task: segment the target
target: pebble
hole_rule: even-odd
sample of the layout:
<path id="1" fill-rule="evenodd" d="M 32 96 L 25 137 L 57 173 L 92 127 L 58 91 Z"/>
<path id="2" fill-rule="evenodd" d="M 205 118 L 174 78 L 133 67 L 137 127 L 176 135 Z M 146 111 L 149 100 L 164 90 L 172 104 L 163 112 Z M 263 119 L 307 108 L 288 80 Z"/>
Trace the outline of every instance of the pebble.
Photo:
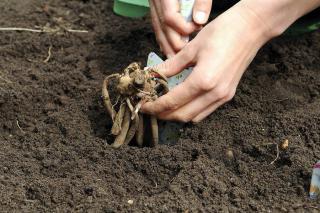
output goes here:
<path id="1" fill-rule="evenodd" d="M 234 154 L 232 150 L 228 149 L 226 152 L 226 156 L 228 160 L 233 160 L 234 158 Z"/>
<path id="2" fill-rule="evenodd" d="M 288 139 L 284 140 L 281 144 L 280 147 L 282 150 L 286 150 L 288 148 L 289 144 L 289 140 Z"/>

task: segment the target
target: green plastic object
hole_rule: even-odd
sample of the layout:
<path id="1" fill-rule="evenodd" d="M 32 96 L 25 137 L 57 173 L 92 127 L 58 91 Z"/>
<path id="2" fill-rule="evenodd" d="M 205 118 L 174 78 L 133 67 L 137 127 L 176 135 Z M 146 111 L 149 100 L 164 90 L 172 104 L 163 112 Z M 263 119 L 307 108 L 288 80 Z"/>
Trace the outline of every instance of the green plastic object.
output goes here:
<path id="1" fill-rule="evenodd" d="M 310 18 L 307 18 L 301 19 L 297 21 L 284 32 L 284 35 L 289 36 L 297 36 L 320 29 L 320 17 L 314 17 Z M 212 14 L 213 19 L 222 14 L 225 11 L 217 11 Z"/>
<path id="2" fill-rule="evenodd" d="M 299 21 L 298 21 L 295 23 L 290 27 L 288 29 L 285 33 L 285 34 L 290 36 L 294 36 L 302 34 L 309 32 L 316 31 L 314 30 L 320 29 L 320 20 L 318 19 L 312 18 L 314 19 L 310 19 Z"/>
<path id="3" fill-rule="evenodd" d="M 139 18 L 145 16 L 149 11 L 149 4 L 148 0 L 114 0 L 114 5 L 113 9 L 116 14 L 127 17 L 134 18 Z M 312 20 L 308 20 L 298 21 L 285 32 L 286 35 L 293 35 L 293 36 L 302 34 L 308 32 L 314 31 L 315 30 L 320 29 L 320 21 L 316 19 L 310 19 Z M 213 17 L 215 17 L 222 13 L 222 11 L 218 11 L 213 14 Z"/>
<path id="4" fill-rule="evenodd" d="M 133 18 L 137 18 L 145 16 L 149 11 L 149 4 L 148 0 L 114 0 L 114 5 L 113 9 L 116 14 L 127 17 Z"/>

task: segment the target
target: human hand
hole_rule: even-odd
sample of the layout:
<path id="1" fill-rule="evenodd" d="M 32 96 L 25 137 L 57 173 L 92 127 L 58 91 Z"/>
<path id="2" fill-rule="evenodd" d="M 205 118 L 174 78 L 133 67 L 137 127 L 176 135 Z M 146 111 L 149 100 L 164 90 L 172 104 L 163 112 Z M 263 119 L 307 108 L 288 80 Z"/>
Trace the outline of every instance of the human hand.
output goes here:
<path id="1" fill-rule="evenodd" d="M 190 34 L 198 29 L 207 22 L 210 12 L 212 4 L 212 0 L 195 0 L 193 11 L 193 22 L 187 22 L 182 16 L 179 11 L 179 0 L 149 0 L 152 22 L 156 37 L 161 49 L 168 58 L 172 57 L 177 52 L 183 48 L 188 42 L 185 38 Z"/>
<path id="2" fill-rule="evenodd" d="M 199 122 L 224 103 L 230 100 L 234 96 L 236 89 L 241 77 L 261 46 L 270 39 L 281 34 L 296 20 L 305 14 L 320 6 L 320 0 L 299 1 L 295 0 L 242 0 L 209 24 L 189 43 L 176 55 L 155 68 L 167 76 L 172 76 L 180 72 L 186 67 L 191 65 L 195 65 L 193 71 L 185 81 L 174 88 L 170 92 L 153 102 L 146 103 L 143 107 L 141 111 L 156 115 L 161 119 L 188 122 L 188 121 Z"/>
<path id="3" fill-rule="evenodd" d="M 202 29 L 202 31 L 176 55 L 155 68 L 167 76 L 172 76 L 178 73 L 186 67 L 190 65 L 195 65 L 193 71 L 186 80 L 174 88 L 167 94 L 152 102 L 147 103 L 143 106 L 142 111 L 148 113 L 156 115 L 161 119 L 168 120 L 175 120 L 185 122 L 191 121 L 195 122 L 199 122 L 224 103 L 230 100 L 234 95 L 240 79 L 245 70 L 256 54 L 259 49 L 269 38 L 268 31 L 268 27 L 242 4 L 238 3 L 236 6 L 229 10 Z"/>

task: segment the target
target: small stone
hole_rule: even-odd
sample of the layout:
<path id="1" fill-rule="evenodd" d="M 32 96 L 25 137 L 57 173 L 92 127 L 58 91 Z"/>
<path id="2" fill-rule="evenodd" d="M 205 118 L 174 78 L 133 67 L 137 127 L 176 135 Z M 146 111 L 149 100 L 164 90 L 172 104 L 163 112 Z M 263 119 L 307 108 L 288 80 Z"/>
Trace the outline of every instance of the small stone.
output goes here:
<path id="1" fill-rule="evenodd" d="M 233 160 L 234 158 L 234 154 L 232 150 L 228 149 L 226 152 L 226 156 L 228 160 Z"/>
<path id="2" fill-rule="evenodd" d="M 286 139 L 280 144 L 280 148 L 283 150 L 286 150 L 288 148 L 289 144 L 289 140 L 287 139 Z"/>
<path id="3" fill-rule="evenodd" d="M 288 212 L 288 210 L 286 208 L 282 207 L 281 206 L 281 211 L 284 212 Z"/>
<path id="4" fill-rule="evenodd" d="M 133 204 L 133 200 L 128 200 L 128 204 L 131 205 Z"/>
<path id="5" fill-rule="evenodd" d="M 93 201 L 93 197 L 92 196 L 88 196 L 87 198 L 87 202 L 90 203 L 94 202 Z"/>
<path id="6" fill-rule="evenodd" d="M 91 187 L 85 187 L 84 189 L 84 193 L 88 196 L 92 196 L 94 191 L 95 190 Z"/>

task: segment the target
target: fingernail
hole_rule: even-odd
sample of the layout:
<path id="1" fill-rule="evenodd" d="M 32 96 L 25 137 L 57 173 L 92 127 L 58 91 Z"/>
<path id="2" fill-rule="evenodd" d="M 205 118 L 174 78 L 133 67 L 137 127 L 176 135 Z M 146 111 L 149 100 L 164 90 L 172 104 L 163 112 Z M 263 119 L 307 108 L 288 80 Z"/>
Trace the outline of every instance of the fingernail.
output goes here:
<path id="1" fill-rule="evenodd" d="M 168 59 L 173 57 L 175 55 L 171 54 L 167 54 L 167 57 Z"/>
<path id="2" fill-rule="evenodd" d="M 195 17 L 195 22 L 199 24 L 205 24 L 206 20 L 206 13 L 202 11 L 197 11 Z"/>
<path id="3" fill-rule="evenodd" d="M 186 43 L 190 42 L 189 41 L 189 36 L 185 36 L 181 37 L 182 41 L 184 41 Z"/>

